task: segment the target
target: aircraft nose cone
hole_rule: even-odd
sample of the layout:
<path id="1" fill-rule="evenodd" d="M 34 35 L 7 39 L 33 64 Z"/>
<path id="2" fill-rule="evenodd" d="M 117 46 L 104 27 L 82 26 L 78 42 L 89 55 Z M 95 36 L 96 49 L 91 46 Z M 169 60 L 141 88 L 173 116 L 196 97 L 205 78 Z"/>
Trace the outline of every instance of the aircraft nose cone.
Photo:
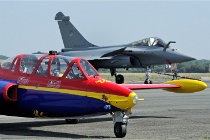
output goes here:
<path id="1" fill-rule="evenodd" d="M 179 52 L 174 52 L 176 53 L 171 54 L 170 58 L 173 58 L 168 60 L 171 60 L 172 63 L 180 63 L 189 61 L 196 60 L 196 59 L 190 56 Z"/>
<path id="2" fill-rule="evenodd" d="M 128 104 L 129 108 L 131 108 L 136 105 L 138 101 L 138 97 L 136 93 L 132 92 L 129 94 L 128 100 Z"/>
<path id="3" fill-rule="evenodd" d="M 190 56 L 186 55 L 182 55 L 182 59 L 186 61 L 189 61 L 196 60 L 196 59 Z"/>
<path id="4" fill-rule="evenodd" d="M 128 97 L 123 96 L 113 99 L 109 100 L 110 103 L 114 106 L 121 109 L 122 110 L 129 110 L 134 106 L 136 105 L 138 101 L 138 97 L 136 93 L 132 92 L 127 96 Z"/>

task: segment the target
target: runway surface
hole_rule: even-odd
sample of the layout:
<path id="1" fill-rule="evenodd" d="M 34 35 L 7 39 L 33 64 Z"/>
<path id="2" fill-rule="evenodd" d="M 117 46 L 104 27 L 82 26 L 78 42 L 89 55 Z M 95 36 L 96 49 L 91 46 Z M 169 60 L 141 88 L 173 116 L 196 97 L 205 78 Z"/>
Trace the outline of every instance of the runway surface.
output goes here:
<path id="1" fill-rule="evenodd" d="M 210 88 L 208 88 L 202 92 L 191 94 L 181 94 L 171 93 L 161 90 L 146 90 L 136 91 L 139 97 L 145 98 L 145 101 L 139 101 L 137 105 L 132 110 L 133 113 L 129 120 L 126 137 L 124 139 L 171 139 L 187 139 L 185 140 L 194 139 L 202 139 L 200 140 L 210 139 Z M 12 117 L 0 116 L 0 139 L 116 139 L 113 131 L 113 127 L 112 119 L 110 115 L 105 115 L 99 117 L 82 119 L 79 123 L 75 125 L 71 124 L 65 124 L 65 121 L 61 119 L 48 120 L 42 119 L 35 119 Z M 206 85 L 210 85 L 209 81 Z"/>

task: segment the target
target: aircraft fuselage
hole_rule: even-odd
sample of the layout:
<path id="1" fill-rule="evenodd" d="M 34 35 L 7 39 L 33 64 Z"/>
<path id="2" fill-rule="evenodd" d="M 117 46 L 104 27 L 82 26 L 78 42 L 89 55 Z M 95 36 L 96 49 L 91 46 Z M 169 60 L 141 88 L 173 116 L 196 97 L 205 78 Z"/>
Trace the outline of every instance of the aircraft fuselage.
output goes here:
<path id="1" fill-rule="evenodd" d="M 167 64 L 178 63 L 193 60 L 194 58 L 188 56 L 178 51 L 177 49 L 169 48 L 165 51 L 163 51 L 163 48 L 155 46 L 135 46 L 122 45 L 118 46 L 96 47 L 89 48 L 71 49 L 63 49 L 63 52 L 59 53 L 62 55 L 85 58 L 86 59 L 96 68 L 145 68 L 148 66 Z M 103 57 L 104 54 L 107 54 L 111 52 L 116 50 L 120 50 L 121 48 L 125 48 L 125 50 L 117 54 L 117 53 L 113 56 L 109 56 Z"/>

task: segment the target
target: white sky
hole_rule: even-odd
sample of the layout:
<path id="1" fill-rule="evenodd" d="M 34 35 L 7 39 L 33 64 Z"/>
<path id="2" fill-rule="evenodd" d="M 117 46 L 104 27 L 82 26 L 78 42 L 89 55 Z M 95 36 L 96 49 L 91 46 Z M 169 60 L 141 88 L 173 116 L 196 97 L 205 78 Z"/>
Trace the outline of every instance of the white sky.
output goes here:
<path id="1" fill-rule="evenodd" d="M 170 46 L 178 49 L 182 52 L 198 59 L 210 59 L 210 1 L 145 1 L 64 1 L 0 1 L 0 54 L 8 56 L 14 56 L 21 53 L 31 53 L 39 51 L 46 52 L 50 50 L 55 50 L 59 51 L 64 47 L 57 22 L 54 19 L 57 12 L 62 11 L 65 15 L 70 16 L 70 20 L 86 39 L 92 43 L 100 46 L 124 44 L 139 40 L 148 37 L 161 37 L 165 42 L 172 41 L 176 41 L 177 43 Z"/>

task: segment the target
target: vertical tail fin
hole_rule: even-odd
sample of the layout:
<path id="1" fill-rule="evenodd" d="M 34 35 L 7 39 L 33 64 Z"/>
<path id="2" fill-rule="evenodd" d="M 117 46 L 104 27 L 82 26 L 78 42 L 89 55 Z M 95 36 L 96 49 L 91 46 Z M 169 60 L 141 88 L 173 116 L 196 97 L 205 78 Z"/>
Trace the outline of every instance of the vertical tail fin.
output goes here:
<path id="1" fill-rule="evenodd" d="M 55 17 L 55 21 L 56 19 L 58 22 L 58 23 L 62 37 L 65 49 L 66 48 L 84 48 L 96 46 L 92 44 L 85 39 L 73 25 L 70 21 L 70 20 L 69 16 L 65 16 L 62 12 L 58 12 Z"/>

